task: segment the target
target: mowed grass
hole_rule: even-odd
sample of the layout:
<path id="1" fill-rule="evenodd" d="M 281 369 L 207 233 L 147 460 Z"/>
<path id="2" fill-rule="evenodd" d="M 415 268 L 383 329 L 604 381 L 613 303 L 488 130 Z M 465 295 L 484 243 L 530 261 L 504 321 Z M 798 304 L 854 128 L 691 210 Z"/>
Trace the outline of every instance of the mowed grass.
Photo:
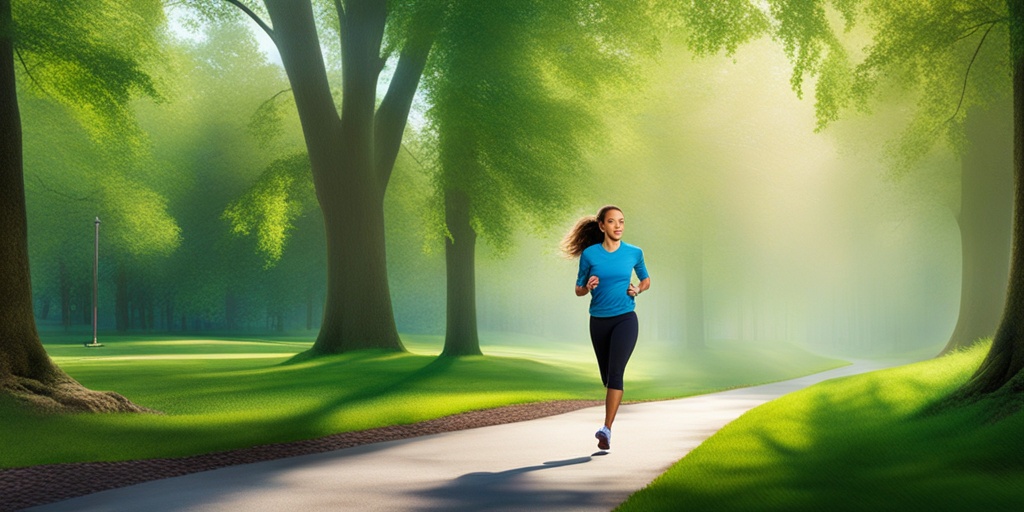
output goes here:
<path id="1" fill-rule="evenodd" d="M 753 409 L 712 436 L 648 486 L 630 497 L 618 511 L 684 510 L 693 511 L 738 511 L 761 510 L 795 511 L 930 510 L 1021 510 L 1024 500 L 1024 412 L 993 422 L 989 403 L 934 412 L 928 408 L 968 380 L 989 349 L 989 343 L 982 343 L 967 351 L 910 365 L 821 383 Z"/>
<path id="2" fill-rule="evenodd" d="M 589 343 L 559 343 L 495 334 L 484 338 L 484 352 L 494 355 L 454 358 L 437 358 L 444 340 L 436 336 L 402 336 L 410 353 L 367 351 L 288 363 L 293 356 L 309 348 L 311 342 L 298 339 L 179 339 L 163 337 L 103 337 L 104 348 L 85 349 L 77 337 L 51 337 L 44 343 L 49 353 L 64 370 L 90 389 L 113 390 L 163 414 L 39 414 L 26 411 L 9 400 L 0 402 L 0 468 L 67 462 L 106 461 L 182 456 L 319 437 L 336 433 L 390 425 L 414 423 L 467 411 L 520 403 L 567 399 L 603 399 L 603 392 Z M 730 345 L 690 355 L 676 350 L 674 370 L 665 374 L 664 358 L 651 349 L 638 350 L 627 374 L 627 399 L 638 400 L 682 396 L 797 376 L 846 364 L 792 348 L 779 349 L 792 357 L 786 362 L 762 349 L 742 351 Z"/>

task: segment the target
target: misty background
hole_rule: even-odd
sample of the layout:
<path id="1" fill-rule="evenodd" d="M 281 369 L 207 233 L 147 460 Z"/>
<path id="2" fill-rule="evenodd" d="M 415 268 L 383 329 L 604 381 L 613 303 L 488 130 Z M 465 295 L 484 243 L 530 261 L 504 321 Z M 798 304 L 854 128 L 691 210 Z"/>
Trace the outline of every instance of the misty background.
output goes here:
<path id="1" fill-rule="evenodd" d="M 643 248 L 653 287 L 637 300 L 641 344 L 672 349 L 727 342 L 797 345 L 821 353 L 850 356 L 933 354 L 944 346 L 957 321 L 961 287 L 960 157 L 940 143 L 908 171 L 896 172 L 885 148 L 909 123 L 915 98 L 892 94 L 873 104 L 872 112 L 848 116 L 817 133 L 811 82 L 804 84 L 804 99 L 796 97 L 789 82 L 792 67 L 777 44 L 766 40 L 742 47 L 734 55 L 694 59 L 678 39 L 665 35 L 662 50 L 628 88 L 600 106 L 608 128 L 585 158 L 592 174 L 574 185 L 571 211 L 549 226 L 511 218 L 516 230 L 508 247 L 495 247 L 482 238 L 477 246 L 477 314 L 484 354 L 490 341 L 588 345 L 587 299 L 573 296 L 578 261 L 562 257 L 558 243 L 579 217 L 610 203 L 622 207 L 626 220 L 625 241 Z M 103 141 L 104 151 L 76 115 L 21 82 L 19 92 L 25 136 L 25 168 L 33 292 L 37 321 L 44 330 L 90 331 L 94 217 L 100 217 L 99 327 L 101 331 L 292 335 L 314 339 L 322 317 L 325 286 L 323 223 L 310 184 L 303 188 L 301 173 L 266 174 L 269 165 L 304 153 L 302 134 L 282 68 L 246 22 L 195 25 L 178 23 L 172 11 L 163 56 L 154 69 L 162 85 L 163 101 L 139 100 L 134 106 L 141 131 L 137 140 Z M 385 200 L 389 283 L 399 332 L 406 336 L 445 334 L 445 268 L 443 236 L 437 229 L 429 150 L 421 133 L 429 104 L 418 98 Z M 1009 110 L 984 127 L 986 139 L 1010 142 Z M 243 205 L 255 202 L 277 215 L 277 223 L 250 216 Z"/>

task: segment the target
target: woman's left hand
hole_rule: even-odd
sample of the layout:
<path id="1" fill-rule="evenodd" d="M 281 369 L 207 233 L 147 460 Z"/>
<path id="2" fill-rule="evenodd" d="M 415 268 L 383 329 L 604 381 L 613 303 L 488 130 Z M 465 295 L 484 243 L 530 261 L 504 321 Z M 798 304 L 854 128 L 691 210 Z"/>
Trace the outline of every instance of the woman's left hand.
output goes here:
<path id="1" fill-rule="evenodd" d="M 640 292 L 640 288 L 636 285 L 631 283 L 627 291 L 627 295 L 631 296 L 632 297 L 636 297 Z"/>

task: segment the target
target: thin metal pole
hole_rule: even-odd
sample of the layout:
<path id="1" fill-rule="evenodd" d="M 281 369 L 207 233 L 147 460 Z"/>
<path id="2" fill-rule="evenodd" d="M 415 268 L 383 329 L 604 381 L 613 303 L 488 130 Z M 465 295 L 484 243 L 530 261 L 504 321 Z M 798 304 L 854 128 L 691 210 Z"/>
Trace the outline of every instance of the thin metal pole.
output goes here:
<path id="1" fill-rule="evenodd" d="M 86 346 L 98 347 L 103 345 L 98 343 L 97 338 L 98 310 L 98 246 L 100 219 L 96 216 L 94 223 L 95 223 L 94 252 L 94 262 L 93 275 L 94 279 L 93 302 L 93 339 L 91 343 Z"/>

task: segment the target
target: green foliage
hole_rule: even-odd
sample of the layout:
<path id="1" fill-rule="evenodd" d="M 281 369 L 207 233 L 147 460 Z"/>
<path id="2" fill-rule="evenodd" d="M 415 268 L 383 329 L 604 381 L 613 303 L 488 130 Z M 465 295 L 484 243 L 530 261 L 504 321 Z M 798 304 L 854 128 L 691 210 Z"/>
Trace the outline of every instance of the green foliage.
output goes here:
<path id="1" fill-rule="evenodd" d="M 652 23 L 646 4 L 633 2 L 535 2 L 505 3 L 459 3 L 449 6 L 443 28 L 438 36 L 424 82 L 431 107 L 426 114 L 430 123 L 427 143 L 431 148 L 438 205 L 443 205 L 446 192 L 457 190 L 469 195 L 472 226 L 499 250 L 509 248 L 515 228 L 532 224 L 536 228 L 552 224 L 573 207 L 586 178 L 586 152 L 602 141 L 600 114 L 607 104 L 601 101 L 624 88 L 638 88 L 638 69 L 657 48 L 657 42 L 646 28 Z M 436 213 L 436 223 L 444 234 L 443 214 Z"/>
<path id="2" fill-rule="evenodd" d="M 49 276 L 39 281 L 44 296 L 58 295 L 64 307 L 83 284 L 90 243 L 93 217 L 100 216 L 106 224 L 103 253 L 113 253 L 120 261 L 165 256 L 175 249 L 179 241 L 179 227 L 167 213 L 165 197 L 141 182 L 159 166 L 149 157 L 146 138 L 137 125 L 131 101 L 138 96 L 160 99 L 150 68 L 161 52 L 159 37 L 164 26 L 163 3 L 145 0 L 122 2 L 100 0 L 22 2 L 13 2 L 14 32 L 20 102 L 25 108 L 25 176 L 30 185 L 26 191 L 30 221 L 32 259 L 41 264 L 36 274 Z"/>
<path id="3" fill-rule="evenodd" d="M 991 402 L 934 413 L 923 413 L 965 383 L 987 352 L 991 343 L 979 343 L 970 350 L 902 367 L 828 381 L 791 394 L 750 411 L 712 436 L 643 490 L 635 494 L 617 510 L 822 510 L 961 510 L 971 508 L 1011 511 L 1024 497 L 1024 490 L 1018 484 L 1024 476 L 1024 465 L 1018 455 L 1024 446 L 1018 433 L 1024 424 L 1024 413 L 1018 412 L 997 422 L 978 421 L 990 415 Z"/>
<path id="4" fill-rule="evenodd" d="M 230 0 L 180 0 L 177 4 L 186 8 L 182 10 L 182 19 L 186 26 L 195 31 L 200 30 L 206 25 L 211 23 L 215 24 L 224 21 L 239 22 L 245 18 L 245 13 Z M 240 0 L 236 2 L 247 8 L 262 19 L 268 19 L 265 7 L 262 2 L 256 2 Z"/>
<path id="5" fill-rule="evenodd" d="M 826 5 L 833 2 L 797 0 L 779 0 L 769 2 L 773 23 L 772 37 L 782 43 L 785 53 L 794 65 L 790 83 L 797 95 L 801 96 L 804 76 L 808 74 L 817 74 L 829 55 L 836 50 L 839 45 L 829 21 Z M 848 25 L 852 20 L 852 8 L 849 1 L 835 1 L 843 10 Z"/>
<path id="6" fill-rule="evenodd" d="M 262 103 L 253 114 L 248 126 L 248 133 L 261 145 L 267 145 L 282 135 L 283 131 L 282 123 L 284 116 L 285 105 L 288 101 L 284 94 L 290 92 L 289 89 L 281 91 Z M 289 108 L 295 108 L 291 104 Z"/>
<path id="7" fill-rule="evenodd" d="M 169 215 L 166 199 L 159 194 L 149 189 L 145 185 L 116 174 L 110 174 L 103 177 L 100 200 L 108 214 L 101 221 L 105 223 L 104 236 L 126 258 L 140 258 L 152 256 L 168 256 L 180 243 L 180 229 L 174 218 Z"/>
<path id="8" fill-rule="evenodd" d="M 100 216 L 100 329 L 112 315 L 117 277 L 123 275 L 127 293 L 116 298 L 161 319 L 155 326 L 178 329 L 186 318 L 188 327 L 262 325 L 270 311 L 288 313 L 307 306 L 307 297 L 318 293 L 322 284 L 322 242 L 322 227 L 301 218 L 294 223 L 314 236 L 302 237 L 285 266 L 264 274 L 265 262 L 253 248 L 253 239 L 232 236 L 229 223 L 220 221 L 225 209 L 251 186 L 267 163 L 293 154 L 303 146 L 296 115 L 281 107 L 291 101 L 283 71 L 265 59 L 243 20 L 224 20 L 200 26 L 202 33 L 182 41 L 167 33 L 160 41 L 161 62 L 145 68 L 154 84 L 160 84 L 161 101 L 136 101 L 125 107 L 122 115 L 135 126 L 134 140 L 146 144 L 125 149 L 119 142 L 93 136 L 94 127 L 81 127 L 75 106 L 63 107 L 34 84 L 26 72 L 18 75 L 25 132 L 25 164 L 34 291 L 42 304 L 58 301 L 80 309 L 91 300 L 93 217 Z M 320 277 L 319 287 L 306 281 Z"/>
<path id="9" fill-rule="evenodd" d="M 44 301 L 77 300 L 78 289 L 88 283 L 91 287 L 93 222 L 94 217 L 101 214 L 98 199 L 102 191 L 97 180 L 100 170 L 96 163 L 102 160 L 101 151 L 78 124 L 66 108 L 51 100 L 36 97 L 31 94 L 21 94 L 19 100 L 22 121 L 26 204 L 29 233 L 30 265 L 32 276 L 33 296 Z"/>
<path id="10" fill-rule="evenodd" d="M 820 75 L 824 67 L 834 74 L 834 65 L 844 58 L 840 43 L 835 34 L 829 8 L 839 13 L 848 29 L 854 22 L 858 0 L 770 0 L 763 2 L 744 0 L 729 0 L 717 2 L 692 1 L 666 4 L 665 8 L 676 14 L 675 22 L 685 33 L 688 47 L 698 55 L 706 56 L 722 51 L 732 56 L 740 45 L 767 35 L 782 44 L 785 53 L 792 63 L 791 86 L 798 96 L 802 96 L 802 88 L 805 77 Z"/>
<path id="11" fill-rule="evenodd" d="M 299 151 L 303 144 L 295 112 L 283 107 L 292 101 L 283 71 L 264 57 L 245 19 L 231 17 L 210 22 L 197 19 L 196 33 L 186 39 L 168 41 L 165 50 L 168 58 L 161 81 L 168 84 L 165 104 L 138 104 L 140 122 L 153 140 L 153 154 L 171 170 L 164 179 L 151 181 L 168 197 L 168 209 L 182 228 L 182 241 L 179 250 L 166 262 L 146 275 L 146 282 L 156 282 L 161 301 L 176 314 L 173 328 L 178 329 L 184 316 L 189 327 L 228 327 L 234 329 L 263 326 L 268 315 L 285 309 L 289 312 L 305 306 L 306 282 L 280 271 L 267 272 L 267 262 L 256 248 L 257 238 L 233 236 L 224 210 L 243 196 L 271 161 L 283 160 Z M 296 255 L 297 265 L 311 268 L 308 275 L 315 278 L 317 256 L 303 246 Z"/>
<path id="12" fill-rule="evenodd" d="M 849 0 L 836 7 L 842 11 L 848 29 L 858 18 L 870 25 L 873 42 L 861 51 L 865 55 L 860 62 L 853 63 L 839 44 L 831 44 L 829 56 L 818 65 L 814 61 L 804 69 L 820 77 L 816 90 L 819 129 L 838 118 L 842 109 L 853 106 L 867 111 L 871 97 L 892 89 L 903 89 L 917 94 L 918 104 L 913 117 L 902 135 L 888 144 L 887 153 L 895 175 L 907 172 L 926 157 L 938 141 L 945 139 L 949 146 L 960 153 L 965 149 L 964 118 L 973 107 L 990 108 L 1006 100 L 1009 90 L 1006 4 L 981 1 L 935 0 L 910 1 L 880 0 L 865 1 Z M 794 39 L 798 41 L 808 40 L 808 35 Z"/>
<path id="13" fill-rule="evenodd" d="M 111 0 L 17 1 L 13 2 L 16 56 L 34 88 L 70 107 L 93 138 L 106 144 L 121 144 L 130 150 L 137 150 L 141 144 L 129 106 L 131 99 L 139 95 L 159 97 L 156 86 L 145 66 L 159 55 L 160 49 L 155 35 L 164 22 L 162 1 L 156 0 L 133 0 L 129 2 Z"/>
<path id="14" fill-rule="evenodd" d="M 257 250 L 265 256 L 265 266 L 270 267 L 280 259 L 295 218 L 316 208 L 315 195 L 310 177 L 309 158 L 304 152 L 277 160 L 270 165 L 243 196 L 229 204 L 222 216 L 231 223 L 232 232 L 239 235 L 255 234 Z"/>
<path id="15" fill-rule="evenodd" d="M 960 153 L 965 149 L 964 119 L 973 107 L 990 108 L 1006 101 L 1010 92 L 1007 8 L 1004 2 L 937 0 L 907 2 L 876 0 L 866 3 L 865 12 L 874 34 L 872 44 L 865 50 L 866 56 L 856 69 L 856 80 L 849 94 L 850 98 L 863 104 L 869 96 L 884 87 L 895 86 L 918 93 L 918 102 L 914 117 L 902 135 L 888 146 L 888 152 L 896 174 L 905 173 L 918 163 L 941 139 Z"/>
<path id="16" fill-rule="evenodd" d="M 724 50 L 727 55 L 733 55 L 739 46 L 766 33 L 770 27 L 770 20 L 761 7 L 748 0 L 727 0 L 712 2 L 699 0 L 677 1 L 672 0 L 662 7 L 669 15 L 678 29 L 684 30 L 688 47 L 698 55 L 707 56 Z"/>
<path id="17" fill-rule="evenodd" d="M 1009 27 L 1005 3 L 980 0 L 771 0 L 764 2 L 733 0 L 725 2 L 685 2 L 677 6 L 678 24 L 687 28 L 688 46 L 700 56 L 722 51 L 732 55 L 738 45 L 765 34 L 780 42 L 793 67 L 790 84 L 800 97 L 806 77 L 816 78 L 815 93 L 818 131 L 837 119 L 846 108 L 868 109 L 872 96 L 897 88 L 917 93 L 918 105 L 913 118 L 902 135 L 888 145 L 887 152 L 894 173 L 899 176 L 917 165 L 943 139 L 956 150 L 963 151 L 965 143 L 963 120 L 974 105 L 989 108 L 1005 100 L 1009 89 L 1008 32 L 1020 27 Z M 850 49 L 839 33 L 848 32 L 858 23 L 865 23 L 871 28 L 872 43 L 865 48 Z M 850 57 L 863 54 L 862 60 Z"/>
<path id="18" fill-rule="evenodd" d="M 421 28 L 436 27 L 443 23 L 443 17 L 444 9 L 456 3 L 451 0 L 401 0 L 388 2 L 388 15 L 382 48 L 382 56 L 386 59 L 397 55 L 408 39 L 413 36 L 414 25 L 413 20 L 418 17 L 428 15 L 429 19 L 417 25 Z M 320 24 L 324 27 L 337 28 L 337 16 L 331 16 L 332 24 Z M 333 0 L 318 0 L 324 4 L 334 4 Z M 340 32 L 336 35 L 340 38 Z"/>

